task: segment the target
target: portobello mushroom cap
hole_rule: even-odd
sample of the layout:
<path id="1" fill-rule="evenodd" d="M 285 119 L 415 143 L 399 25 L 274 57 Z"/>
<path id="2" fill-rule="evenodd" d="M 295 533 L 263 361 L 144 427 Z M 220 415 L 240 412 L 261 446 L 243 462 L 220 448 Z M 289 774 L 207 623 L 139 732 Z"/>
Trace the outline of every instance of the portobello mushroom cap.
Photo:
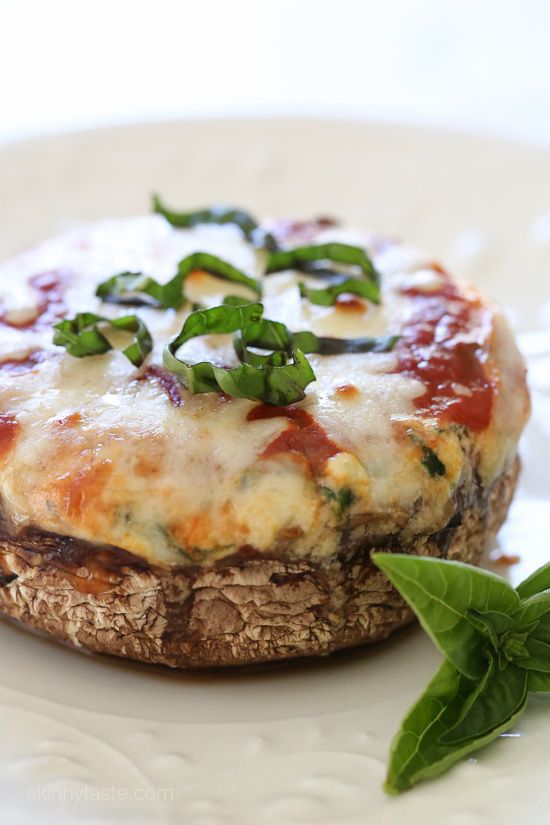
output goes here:
<path id="1" fill-rule="evenodd" d="M 375 548 L 342 540 L 339 552 L 325 561 L 284 559 L 243 551 L 214 564 L 163 568 L 151 565 L 117 548 L 98 547 L 73 539 L 30 529 L 0 543 L 1 584 L 0 609 L 4 614 L 53 637 L 91 651 L 176 667 L 196 667 L 249 664 L 308 656 L 322 656 L 342 648 L 385 639 L 390 633 L 414 620 L 411 610 L 370 560 L 370 549 L 404 552 L 447 558 L 477 564 L 492 542 L 507 512 L 516 484 L 519 465 L 517 458 L 510 469 L 501 475 L 489 490 L 475 489 L 445 528 L 406 547 L 391 542 Z"/>
<path id="2" fill-rule="evenodd" d="M 427 255 L 404 245 L 341 229 L 326 220 L 265 224 L 283 247 L 332 242 L 353 244 L 367 251 L 382 279 L 379 306 L 355 294 L 314 302 L 328 275 L 321 270 L 261 273 L 265 256 L 236 225 L 173 228 L 161 215 L 88 226 L 44 243 L 0 267 L 0 613 L 38 631 L 86 650 L 177 667 L 237 665 L 328 654 L 335 650 L 382 639 L 412 620 L 411 611 L 370 560 L 371 551 L 404 552 L 479 563 L 506 515 L 518 477 L 517 444 L 529 412 L 524 365 L 503 315 L 475 290 L 459 285 Z M 207 307 L 221 306 L 227 294 L 255 301 L 250 278 L 261 280 L 264 316 L 331 341 L 326 353 L 307 353 L 314 375 L 301 400 L 279 406 L 217 392 L 190 393 L 162 357 L 167 343 L 178 335 L 194 300 Z M 165 309 L 125 296 L 134 307 L 96 297 L 97 284 L 125 270 L 168 283 L 182 258 L 205 250 L 245 273 L 236 283 L 193 269 L 185 280 L 185 306 Z M 103 326 L 112 349 L 80 358 L 52 342 L 53 325 L 80 312 L 90 312 L 113 319 L 134 313 L 148 326 L 155 347 L 139 368 L 124 355 L 129 334 Z M 239 364 L 231 335 L 209 335 L 190 339 L 177 354 L 189 363 L 205 362 L 231 369 Z M 366 352 L 340 341 L 367 337 L 387 343 Z M 366 277 L 353 266 L 352 277 Z"/>

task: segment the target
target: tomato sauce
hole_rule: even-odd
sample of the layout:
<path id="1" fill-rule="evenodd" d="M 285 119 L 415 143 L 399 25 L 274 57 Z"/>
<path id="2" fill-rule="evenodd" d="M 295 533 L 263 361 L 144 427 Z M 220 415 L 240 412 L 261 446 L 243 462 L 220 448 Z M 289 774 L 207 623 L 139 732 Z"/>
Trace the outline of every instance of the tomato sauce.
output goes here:
<path id="1" fill-rule="evenodd" d="M 14 375 L 19 375 L 31 371 L 40 363 L 45 360 L 46 354 L 44 350 L 36 350 L 29 353 L 25 358 L 19 359 L 8 359 L 0 360 L 0 371 Z"/>
<path id="2" fill-rule="evenodd" d="M 267 458 L 286 453 L 293 453 L 303 456 L 306 460 L 313 474 L 318 474 L 322 472 L 327 460 L 341 451 L 339 447 L 332 441 L 318 422 L 304 409 L 294 406 L 278 407 L 266 404 L 260 404 L 251 410 L 247 417 L 248 422 L 278 417 L 283 417 L 289 420 L 289 426 L 272 441 L 263 451 L 262 458 Z"/>
<path id="3" fill-rule="evenodd" d="M 486 429 L 490 421 L 494 392 L 493 382 L 486 366 L 487 355 L 486 344 L 482 341 L 460 340 L 465 337 L 471 338 L 472 326 L 483 319 L 484 308 L 477 299 L 466 297 L 437 264 L 434 269 L 444 276 L 443 285 L 435 292 L 426 293 L 414 288 L 401 290 L 414 300 L 415 308 L 412 316 L 403 328 L 396 349 L 399 363 L 397 371 L 418 379 L 424 384 L 425 392 L 415 399 L 418 411 L 439 417 L 444 422 L 461 424 L 475 431 Z"/>
<path id="4" fill-rule="evenodd" d="M 4 457 L 9 452 L 13 446 L 20 429 L 20 425 L 15 416 L 9 413 L 0 413 L 0 458 Z"/>
<path id="5" fill-rule="evenodd" d="M 37 330 L 49 327 L 58 320 L 66 315 L 67 309 L 64 298 L 64 293 L 67 282 L 67 274 L 56 271 L 36 274 L 29 279 L 29 283 L 37 294 L 38 300 L 34 315 L 30 319 L 20 322 L 9 320 L 9 311 L 0 306 L 0 323 L 10 327 L 21 329 L 32 329 Z"/>
<path id="6" fill-rule="evenodd" d="M 361 313 L 365 312 L 367 308 L 367 304 L 359 298 L 355 297 L 355 296 L 343 294 L 338 297 L 335 302 L 335 308 L 348 312 Z"/>
<path id="7" fill-rule="evenodd" d="M 183 399 L 181 395 L 181 385 L 176 376 L 158 365 L 149 365 L 140 376 L 138 380 L 146 380 L 151 379 L 157 382 L 168 398 L 174 407 L 180 407 L 183 403 Z"/>
<path id="8" fill-rule="evenodd" d="M 339 396 L 348 399 L 356 398 L 360 393 L 359 389 L 355 385 L 351 384 L 344 384 L 336 387 L 334 392 Z"/>

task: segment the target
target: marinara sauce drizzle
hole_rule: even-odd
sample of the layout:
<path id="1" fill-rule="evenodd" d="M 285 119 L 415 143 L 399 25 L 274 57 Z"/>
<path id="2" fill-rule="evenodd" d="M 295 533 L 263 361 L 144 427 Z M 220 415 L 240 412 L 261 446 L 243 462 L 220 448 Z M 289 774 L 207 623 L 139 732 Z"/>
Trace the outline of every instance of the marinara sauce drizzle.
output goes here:
<path id="1" fill-rule="evenodd" d="M 484 307 L 476 298 L 464 295 L 440 266 L 436 264 L 431 267 L 442 276 L 442 285 L 437 291 L 428 293 L 412 288 L 404 288 L 401 292 L 414 300 L 415 310 L 401 331 L 401 337 L 395 349 L 398 359 L 398 367 L 396 371 L 418 379 L 424 384 L 425 392 L 415 399 L 418 411 L 437 416 L 443 423 L 457 423 L 476 431 L 485 429 L 490 421 L 494 391 L 493 381 L 485 365 L 487 353 L 483 341 L 471 341 L 472 326 L 483 322 Z"/>
<path id="2" fill-rule="evenodd" d="M 53 271 L 38 274 L 31 277 L 28 281 L 37 294 L 38 300 L 35 312 L 31 318 L 20 322 L 9 319 L 9 311 L 0 306 L 0 322 L 4 325 L 19 329 L 42 329 L 50 326 L 66 314 L 67 309 L 64 297 L 64 292 L 68 278 L 67 274 L 59 271 Z"/>
<path id="3" fill-rule="evenodd" d="M 15 441 L 20 429 L 19 423 L 14 415 L 10 413 L 0 413 L 0 459 L 4 457 L 11 449 Z"/>
<path id="4" fill-rule="evenodd" d="M 247 416 L 247 421 L 253 421 L 279 417 L 283 417 L 289 420 L 289 426 L 274 439 L 263 451 L 262 458 L 267 458 L 284 453 L 296 453 L 305 457 L 313 474 L 318 474 L 322 471 L 327 460 L 341 451 L 337 444 L 332 441 L 318 422 L 304 409 L 294 406 L 275 406 L 262 403 L 253 408 Z"/>

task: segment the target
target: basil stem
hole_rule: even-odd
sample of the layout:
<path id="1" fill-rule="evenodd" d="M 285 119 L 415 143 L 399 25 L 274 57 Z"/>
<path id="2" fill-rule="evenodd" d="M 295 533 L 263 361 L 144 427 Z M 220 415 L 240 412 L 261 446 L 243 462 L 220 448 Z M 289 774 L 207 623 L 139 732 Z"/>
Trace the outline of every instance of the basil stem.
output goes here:
<path id="1" fill-rule="evenodd" d="M 202 270 L 218 278 L 245 286 L 256 295 L 261 296 L 261 285 L 259 281 L 247 275 L 229 263 L 218 257 L 204 252 L 196 252 L 181 260 L 176 275 L 164 285 L 159 284 L 156 280 L 140 273 L 127 272 L 115 275 L 99 284 L 96 290 L 96 296 L 107 302 L 136 306 L 146 304 L 165 309 L 170 308 L 179 309 L 186 303 L 187 299 L 184 292 L 185 281 L 192 272 Z"/>
<path id="2" fill-rule="evenodd" d="M 146 326 L 141 319 L 134 315 L 129 315 L 113 319 L 108 318 L 92 313 L 79 313 L 72 319 L 64 319 L 54 325 L 54 331 L 53 343 L 66 349 L 69 354 L 75 357 L 83 357 L 105 353 L 113 348 L 106 336 L 99 329 L 100 324 L 108 325 L 113 329 L 133 333 L 134 337 L 132 343 L 121 351 L 135 366 L 139 367 L 151 351 L 153 346 L 152 338 Z"/>
<path id="3" fill-rule="evenodd" d="M 277 244 L 273 236 L 261 228 L 255 219 L 248 213 L 240 209 L 219 205 L 193 211 L 181 212 L 174 211 L 166 207 L 158 195 L 153 195 L 152 202 L 152 208 L 155 213 L 160 214 L 173 226 L 179 228 L 191 228 L 203 224 L 233 224 L 238 226 L 242 231 L 245 238 L 258 248 L 263 248 L 273 251 L 277 249 Z"/>
<path id="4" fill-rule="evenodd" d="M 262 332 L 277 344 L 289 338 L 285 325 L 263 319 L 263 305 L 258 303 L 241 306 L 224 305 L 193 313 L 186 319 L 180 333 L 166 347 L 163 360 L 165 368 L 177 375 L 181 382 L 192 393 L 215 392 L 222 391 L 233 397 L 243 397 L 276 405 L 287 405 L 303 399 L 305 387 L 315 379 L 315 375 L 305 355 L 291 344 L 269 356 L 251 357 L 246 345 L 249 337 L 254 338 Z M 233 368 L 219 367 L 207 361 L 190 363 L 177 356 L 178 349 L 193 337 L 208 334 L 226 334 L 238 331 L 242 337 L 241 364 Z"/>
<path id="5" fill-rule="evenodd" d="M 550 615 L 549 564 L 540 569 L 515 590 L 503 580 L 492 574 L 458 562 L 389 553 L 372 553 L 372 559 L 412 608 L 426 631 L 445 657 L 445 661 L 419 700 L 407 714 L 392 744 L 385 788 L 390 793 L 398 793 L 411 787 L 419 781 L 439 775 L 466 754 L 488 743 L 513 725 L 525 708 L 529 691 L 550 692 Z"/>

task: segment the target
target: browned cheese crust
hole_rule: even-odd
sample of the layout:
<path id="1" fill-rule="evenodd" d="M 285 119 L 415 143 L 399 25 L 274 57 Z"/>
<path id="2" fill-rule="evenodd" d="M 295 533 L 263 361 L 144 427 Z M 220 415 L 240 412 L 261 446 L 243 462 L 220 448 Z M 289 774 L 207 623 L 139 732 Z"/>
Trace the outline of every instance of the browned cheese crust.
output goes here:
<path id="1" fill-rule="evenodd" d="M 20 622 L 84 649 L 177 667 L 236 665 L 305 656 L 322 656 L 340 648 L 381 640 L 413 619 L 411 611 L 369 560 L 372 547 L 343 540 L 339 554 L 324 561 L 294 560 L 241 553 L 208 566 L 165 568 L 151 565 L 115 548 L 99 549 L 73 539 L 29 530 L 0 542 L 0 611 Z M 505 518 L 516 485 L 519 463 L 518 458 L 487 491 L 478 484 L 469 489 L 467 500 L 457 498 L 457 512 L 443 531 L 419 538 L 409 546 L 388 542 L 376 550 L 399 551 L 478 563 Z"/>

